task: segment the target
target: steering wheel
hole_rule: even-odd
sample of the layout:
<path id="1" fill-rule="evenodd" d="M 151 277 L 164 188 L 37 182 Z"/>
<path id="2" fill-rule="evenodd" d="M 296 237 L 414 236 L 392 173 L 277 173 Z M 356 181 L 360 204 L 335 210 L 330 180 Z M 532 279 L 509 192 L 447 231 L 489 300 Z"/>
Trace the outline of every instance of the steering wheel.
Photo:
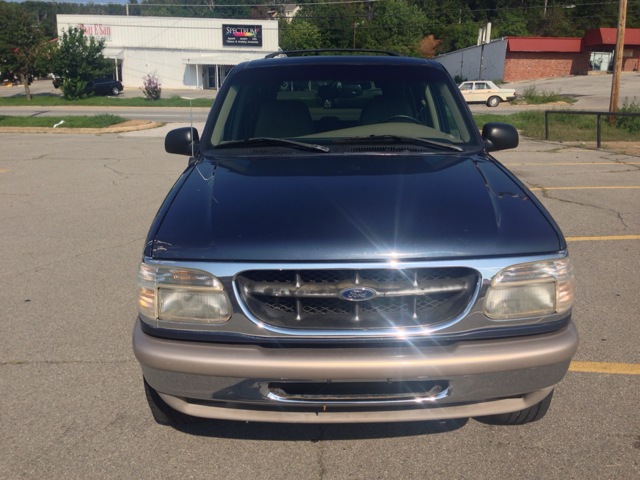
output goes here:
<path id="1" fill-rule="evenodd" d="M 387 123 L 395 119 L 409 120 L 414 123 L 422 125 L 422 123 L 417 119 L 408 115 L 394 115 L 386 118 L 376 123 Z"/>

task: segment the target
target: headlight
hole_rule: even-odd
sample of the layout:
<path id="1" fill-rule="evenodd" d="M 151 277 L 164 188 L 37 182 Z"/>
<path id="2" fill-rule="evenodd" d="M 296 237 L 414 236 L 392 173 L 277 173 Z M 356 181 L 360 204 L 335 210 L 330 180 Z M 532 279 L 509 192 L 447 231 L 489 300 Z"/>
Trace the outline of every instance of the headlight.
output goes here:
<path id="1" fill-rule="evenodd" d="M 572 307 L 574 293 L 574 280 L 573 269 L 568 256 L 561 259 L 515 265 L 502 270 L 494 278 L 485 298 L 484 308 L 486 316 L 493 319 L 500 320 L 539 316 L 566 312 Z"/>
<path id="2" fill-rule="evenodd" d="M 220 324 L 228 321 L 232 313 L 230 302 L 221 284 L 218 279 L 206 272 L 177 267 L 158 266 L 140 263 L 137 280 L 139 312 L 146 317 L 163 321 L 187 323 L 208 324 Z"/>

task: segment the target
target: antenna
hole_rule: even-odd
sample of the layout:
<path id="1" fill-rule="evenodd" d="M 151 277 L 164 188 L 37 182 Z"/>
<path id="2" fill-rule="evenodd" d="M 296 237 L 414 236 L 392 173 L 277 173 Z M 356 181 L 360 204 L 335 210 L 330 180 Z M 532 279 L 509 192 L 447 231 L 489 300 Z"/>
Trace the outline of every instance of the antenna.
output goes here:
<path id="1" fill-rule="evenodd" d="M 191 157 L 194 157 L 194 143 L 193 126 L 192 105 L 192 98 L 190 97 L 182 97 L 180 98 L 187 99 L 188 99 L 190 104 L 190 123 L 191 145 Z M 189 83 L 191 82 L 191 76 L 190 59 L 187 59 L 187 64 L 189 68 L 189 78 L 190 82 Z M 197 82 L 197 77 L 196 80 Z"/>

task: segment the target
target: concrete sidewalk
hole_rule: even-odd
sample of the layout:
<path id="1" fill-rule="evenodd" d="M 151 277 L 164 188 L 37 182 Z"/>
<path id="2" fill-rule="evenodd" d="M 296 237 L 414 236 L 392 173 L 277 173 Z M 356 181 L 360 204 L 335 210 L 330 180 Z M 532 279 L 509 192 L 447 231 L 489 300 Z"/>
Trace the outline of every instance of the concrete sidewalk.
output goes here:
<path id="1" fill-rule="evenodd" d="M 173 95 L 178 95 L 183 97 L 198 98 L 215 98 L 218 90 L 205 89 L 207 90 L 176 90 L 162 89 L 162 98 L 169 98 Z M 51 79 L 35 80 L 30 87 L 31 96 L 61 96 L 61 90 L 53 87 Z M 7 87 L 5 82 L 0 85 L 0 97 L 25 97 L 25 92 L 23 84 Z M 116 98 L 127 98 L 144 97 L 142 91 L 137 88 L 129 87 L 124 83 L 124 90 Z"/>

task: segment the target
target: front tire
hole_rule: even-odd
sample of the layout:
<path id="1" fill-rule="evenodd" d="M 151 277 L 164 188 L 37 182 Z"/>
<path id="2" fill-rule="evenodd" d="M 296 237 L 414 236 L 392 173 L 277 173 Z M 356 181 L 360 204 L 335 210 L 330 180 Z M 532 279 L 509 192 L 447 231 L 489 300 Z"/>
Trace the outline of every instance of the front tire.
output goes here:
<path id="1" fill-rule="evenodd" d="M 163 425 L 168 425 L 174 427 L 178 427 L 200 423 L 205 419 L 184 414 L 170 407 L 159 395 L 156 390 L 151 387 L 143 377 L 146 398 L 152 414 L 156 422 Z"/>
<path id="2" fill-rule="evenodd" d="M 496 107 L 500 104 L 501 100 L 500 97 L 496 96 L 491 96 L 487 101 L 487 106 L 490 107 Z"/>
<path id="3" fill-rule="evenodd" d="M 546 414 L 550 406 L 553 395 L 553 389 L 542 401 L 528 408 L 515 412 L 503 414 L 478 417 L 474 418 L 479 422 L 492 425 L 521 425 L 537 421 L 543 418 Z"/>
<path id="4" fill-rule="evenodd" d="M 119 95 L 120 92 L 118 88 L 117 87 L 113 87 L 111 93 L 115 96 Z"/>

